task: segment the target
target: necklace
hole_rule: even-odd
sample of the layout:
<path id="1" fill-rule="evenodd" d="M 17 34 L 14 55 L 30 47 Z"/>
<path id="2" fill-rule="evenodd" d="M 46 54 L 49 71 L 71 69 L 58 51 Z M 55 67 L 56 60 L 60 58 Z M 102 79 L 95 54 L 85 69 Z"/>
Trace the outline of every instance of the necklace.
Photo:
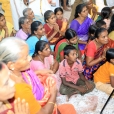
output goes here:
<path id="1" fill-rule="evenodd" d="M 39 60 L 43 63 L 45 62 L 40 58 L 42 57 L 38 56 Z"/>

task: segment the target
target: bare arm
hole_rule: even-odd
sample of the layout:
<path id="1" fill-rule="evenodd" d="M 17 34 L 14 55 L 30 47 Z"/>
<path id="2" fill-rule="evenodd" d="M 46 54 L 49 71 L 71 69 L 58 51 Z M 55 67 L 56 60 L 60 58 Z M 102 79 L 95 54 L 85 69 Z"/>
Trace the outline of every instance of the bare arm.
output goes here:
<path id="1" fill-rule="evenodd" d="M 114 88 L 114 76 L 110 76 L 110 82 L 112 87 Z"/>
<path id="2" fill-rule="evenodd" d="M 95 59 L 91 57 L 86 56 L 86 62 L 87 66 L 92 66 L 102 61 L 103 59 L 104 61 L 104 57 L 102 57 L 102 56 L 96 59 Z"/>
<path id="3" fill-rule="evenodd" d="M 85 41 L 78 40 L 78 43 L 83 44 L 87 44 L 87 42 Z"/>
<path id="4" fill-rule="evenodd" d="M 53 31 L 55 32 L 49 37 L 48 36 L 48 41 L 52 40 L 57 33 L 57 31 Z"/>
<path id="5" fill-rule="evenodd" d="M 57 60 L 54 60 L 53 68 L 52 69 L 53 73 L 56 73 L 59 67 L 59 64 Z"/>

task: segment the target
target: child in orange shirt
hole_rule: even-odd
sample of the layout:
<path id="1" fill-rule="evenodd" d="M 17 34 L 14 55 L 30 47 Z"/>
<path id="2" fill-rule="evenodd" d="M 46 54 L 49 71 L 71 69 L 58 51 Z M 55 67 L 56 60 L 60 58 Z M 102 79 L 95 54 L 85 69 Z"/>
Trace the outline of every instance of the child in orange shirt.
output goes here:
<path id="1" fill-rule="evenodd" d="M 107 50 L 106 55 L 107 62 L 100 67 L 94 74 L 94 81 L 96 84 L 96 88 L 108 94 L 112 94 L 111 93 L 114 88 L 114 48 L 111 48 Z"/>

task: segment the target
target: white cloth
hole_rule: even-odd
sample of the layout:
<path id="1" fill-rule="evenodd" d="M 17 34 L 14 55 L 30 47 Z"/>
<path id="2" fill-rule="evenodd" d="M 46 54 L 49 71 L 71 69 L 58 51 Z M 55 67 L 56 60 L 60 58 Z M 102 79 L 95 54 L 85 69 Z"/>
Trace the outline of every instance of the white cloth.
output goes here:
<path id="1" fill-rule="evenodd" d="M 19 27 L 18 22 L 19 18 L 23 16 L 23 12 L 22 14 L 23 11 L 26 7 L 23 2 L 23 0 L 10 0 L 10 2 L 12 14 L 14 25 L 14 29 L 18 31 L 19 29 Z"/>
<path id="2" fill-rule="evenodd" d="M 56 3 L 56 6 L 55 7 L 51 6 L 51 10 L 54 11 L 55 8 L 60 7 L 59 4 L 59 0 L 52 0 L 53 3 Z"/>
<path id="3" fill-rule="evenodd" d="M 98 6 L 99 10 L 100 13 L 101 11 L 104 7 L 106 7 L 104 4 L 104 0 L 96 0 L 96 5 Z"/>
<path id="4" fill-rule="evenodd" d="M 114 0 L 106 0 L 108 7 L 110 7 L 114 6 Z"/>
<path id="5" fill-rule="evenodd" d="M 33 1 L 33 2 L 29 4 L 29 9 L 30 7 L 33 11 L 35 15 L 42 16 L 40 9 L 40 5 L 41 5 L 41 9 L 43 14 L 48 10 L 51 10 L 51 6 L 48 2 L 48 0 L 38 0 L 32 1 L 34 0 L 29 0 L 29 2 Z"/>

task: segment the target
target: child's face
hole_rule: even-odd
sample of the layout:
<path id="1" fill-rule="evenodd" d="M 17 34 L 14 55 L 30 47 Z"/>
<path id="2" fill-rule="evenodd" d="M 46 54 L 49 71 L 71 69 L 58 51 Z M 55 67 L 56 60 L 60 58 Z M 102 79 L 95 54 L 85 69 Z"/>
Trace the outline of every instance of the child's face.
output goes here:
<path id="1" fill-rule="evenodd" d="M 69 40 L 69 43 L 72 45 L 77 43 L 78 39 L 77 37 L 73 37 L 73 38 Z"/>
<path id="2" fill-rule="evenodd" d="M 0 26 L 4 27 L 5 25 L 6 27 L 6 21 L 4 16 L 0 17 Z"/>
<path id="3" fill-rule="evenodd" d="M 71 62 L 75 62 L 78 56 L 77 51 L 75 50 L 71 50 L 68 56 L 67 55 L 68 60 L 73 61 Z"/>
<path id="4" fill-rule="evenodd" d="M 53 25 L 56 23 L 56 17 L 54 13 L 53 13 L 49 19 L 48 18 L 47 22 Z"/>
<path id="5" fill-rule="evenodd" d="M 60 11 L 59 10 L 56 14 L 57 19 L 60 19 L 60 21 L 63 17 L 63 13 Z"/>
<path id="6" fill-rule="evenodd" d="M 44 57 L 49 57 L 51 53 L 50 47 L 47 43 L 45 47 L 41 53 Z"/>

